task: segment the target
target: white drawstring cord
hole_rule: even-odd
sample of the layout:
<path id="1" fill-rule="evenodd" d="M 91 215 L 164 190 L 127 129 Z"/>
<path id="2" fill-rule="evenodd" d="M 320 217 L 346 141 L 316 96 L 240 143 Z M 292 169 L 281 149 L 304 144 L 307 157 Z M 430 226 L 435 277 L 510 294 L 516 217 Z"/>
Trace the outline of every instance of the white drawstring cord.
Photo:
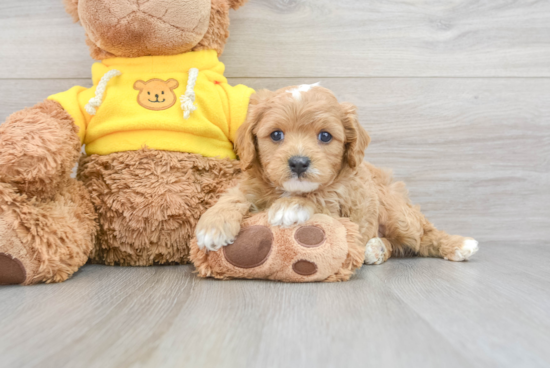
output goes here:
<path id="1" fill-rule="evenodd" d="M 184 119 L 189 119 L 191 113 L 195 111 L 197 108 L 194 103 L 195 101 L 195 94 L 194 90 L 199 71 L 197 68 L 190 68 L 189 73 L 188 82 L 185 94 L 180 97 L 181 107 L 184 113 Z"/>
<path id="2" fill-rule="evenodd" d="M 104 93 L 106 89 L 108 83 L 113 77 L 121 75 L 121 71 L 113 69 L 107 72 L 101 79 L 97 87 L 96 88 L 95 97 L 91 98 L 88 103 L 85 107 L 85 110 L 92 116 L 96 115 L 97 111 L 96 110 L 102 103 Z"/>

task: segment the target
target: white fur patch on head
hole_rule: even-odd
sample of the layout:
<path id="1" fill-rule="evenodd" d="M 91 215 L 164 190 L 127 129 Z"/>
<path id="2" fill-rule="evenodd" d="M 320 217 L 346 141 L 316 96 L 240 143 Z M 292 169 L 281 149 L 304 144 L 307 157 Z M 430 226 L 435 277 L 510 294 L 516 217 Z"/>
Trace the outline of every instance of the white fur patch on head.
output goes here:
<path id="1" fill-rule="evenodd" d="M 306 181 L 302 181 L 296 178 L 293 178 L 283 183 L 283 187 L 285 191 L 292 193 L 307 193 L 315 191 L 319 188 L 319 184 L 314 182 Z"/>
<path id="2" fill-rule="evenodd" d="M 302 92 L 307 92 L 311 90 L 311 89 L 315 87 L 320 86 L 320 82 L 316 82 L 318 83 L 310 84 L 304 84 L 292 89 L 286 91 L 289 93 L 297 100 L 301 100 L 302 95 L 301 97 Z"/>

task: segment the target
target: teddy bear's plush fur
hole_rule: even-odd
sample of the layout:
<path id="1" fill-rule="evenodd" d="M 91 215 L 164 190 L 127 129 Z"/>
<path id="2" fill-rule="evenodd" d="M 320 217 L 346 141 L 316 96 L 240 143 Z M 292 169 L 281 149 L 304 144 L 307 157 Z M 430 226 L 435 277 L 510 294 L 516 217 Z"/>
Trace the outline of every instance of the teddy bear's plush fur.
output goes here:
<path id="1" fill-rule="evenodd" d="M 237 160 L 208 158 L 193 154 L 143 149 L 145 150 L 116 153 L 103 156 L 83 156 L 80 161 L 78 178 L 83 181 L 91 196 L 99 217 L 101 229 L 97 236 L 97 245 L 90 255 L 92 262 L 111 265 L 144 266 L 155 264 L 184 263 L 188 261 L 189 249 L 188 245 L 193 237 L 196 224 L 201 215 L 214 204 L 227 187 L 232 185 L 240 170 Z"/>
<path id="2" fill-rule="evenodd" d="M 71 171 L 80 156 L 81 145 L 73 119 L 56 101 L 47 100 L 35 106 L 13 114 L 0 127 L 0 284 L 27 284 L 61 282 L 68 278 L 91 258 L 93 262 L 108 264 L 145 265 L 188 262 L 189 243 L 200 215 L 212 204 L 240 172 L 235 160 L 210 158 L 195 154 L 145 149 L 84 157 L 80 161 L 77 181 L 71 177 Z M 228 35 L 229 9 L 241 6 L 246 0 L 149 1 L 65 0 L 67 11 L 84 26 L 92 57 L 99 60 L 115 57 L 136 57 L 150 55 L 173 55 L 189 51 L 214 50 L 221 55 Z"/>

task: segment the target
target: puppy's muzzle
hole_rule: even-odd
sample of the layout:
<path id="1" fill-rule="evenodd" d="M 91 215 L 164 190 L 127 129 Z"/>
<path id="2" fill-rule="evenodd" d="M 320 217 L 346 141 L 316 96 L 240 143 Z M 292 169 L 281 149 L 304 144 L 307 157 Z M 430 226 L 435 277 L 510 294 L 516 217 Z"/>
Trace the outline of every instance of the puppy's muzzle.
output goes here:
<path id="1" fill-rule="evenodd" d="M 309 168 L 311 163 L 311 161 L 308 157 L 302 156 L 293 156 L 288 160 L 288 164 L 290 169 L 292 173 L 297 175 L 299 177 L 303 175 Z"/>

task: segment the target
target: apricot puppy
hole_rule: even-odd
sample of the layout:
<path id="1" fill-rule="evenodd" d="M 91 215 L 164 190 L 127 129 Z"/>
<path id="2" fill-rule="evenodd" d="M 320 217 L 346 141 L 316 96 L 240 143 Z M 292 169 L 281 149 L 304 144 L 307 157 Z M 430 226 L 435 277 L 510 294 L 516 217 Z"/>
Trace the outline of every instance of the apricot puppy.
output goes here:
<path id="1" fill-rule="evenodd" d="M 226 192 L 216 204 L 203 214 L 196 229 L 198 246 L 213 250 L 232 243 L 239 232 L 243 218 L 250 212 L 268 211 L 268 221 L 273 226 L 288 227 L 308 221 L 313 214 L 319 213 L 348 218 L 359 226 L 361 242 L 365 248 L 365 264 L 381 264 L 392 255 L 411 253 L 426 257 L 439 257 L 454 261 L 465 261 L 478 250 L 478 242 L 473 239 L 449 234 L 436 229 L 410 201 L 404 182 L 394 182 L 389 171 L 382 170 L 364 161 L 364 152 L 370 141 L 369 134 L 359 125 L 355 106 L 348 103 L 340 103 L 330 91 L 317 85 L 303 85 L 281 89 L 275 92 L 261 91 L 252 98 L 247 122 L 239 129 L 236 146 L 244 172 L 239 185 Z"/>

